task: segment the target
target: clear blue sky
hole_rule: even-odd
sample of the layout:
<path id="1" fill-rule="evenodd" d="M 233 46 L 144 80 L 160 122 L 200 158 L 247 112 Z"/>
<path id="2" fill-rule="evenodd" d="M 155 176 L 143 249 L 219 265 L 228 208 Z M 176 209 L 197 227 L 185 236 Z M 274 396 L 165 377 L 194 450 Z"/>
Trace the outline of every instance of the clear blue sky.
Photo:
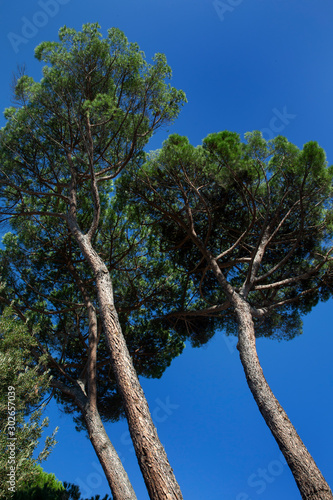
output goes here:
<path id="1" fill-rule="evenodd" d="M 333 104 L 332 93 L 333 5 L 331 0 L 289 2 L 285 0 L 221 0 L 215 3 L 211 0 L 48 0 L 32 1 L 18 0 L 0 3 L 0 32 L 1 58 L 0 109 L 10 106 L 10 82 L 17 65 L 26 64 L 27 72 L 39 80 L 41 67 L 33 55 L 34 47 L 43 40 L 56 40 L 58 29 L 64 25 L 80 29 L 83 23 L 99 21 L 103 30 L 116 25 L 150 57 L 156 52 L 164 52 L 173 70 L 173 85 L 185 91 L 189 101 L 170 131 L 187 135 L 195 146 L 209 133 L 227 129 L 241 133 L 259 128 L 267 138 L 281 132 L 300 147 L 309 140 L 317 140 L 326 151 L 329 163 L 333 163 Z M 292 476 L 282 461 L 278 447 L 266 426 L 250 394 L 234 343 L 218 332 L 208 346 L 199 350 L 188 347 L 159 380 L 141 380 L 160 435 L 186 500 L 293 500 L 300 497 Z M 318 306 L 304 321 L 304 335 L 288 343 L 263 340 L 258 341 L 259 356 L 267 379 L 329 483 L 333 486 L 332 388 L 333 313 L 331 302 Z M 46 471 L 55 473 L 59 479 L 78 483 L 86 496 L 108 493 L 108 487 L 89 440 L 75 431 L 70 416 L 61 414 L 53 403 L 47 410 L 51 420 L 50 428 L 59 427 L 57 447 L 44 466 Z M 139 500 L 148 498 L 128 437 L 126 422 L 106 426 L 111 439 L 123 459 Z M 149 149 L 158 148 L 167 134 L 166 130 L 152 139 Z"/>

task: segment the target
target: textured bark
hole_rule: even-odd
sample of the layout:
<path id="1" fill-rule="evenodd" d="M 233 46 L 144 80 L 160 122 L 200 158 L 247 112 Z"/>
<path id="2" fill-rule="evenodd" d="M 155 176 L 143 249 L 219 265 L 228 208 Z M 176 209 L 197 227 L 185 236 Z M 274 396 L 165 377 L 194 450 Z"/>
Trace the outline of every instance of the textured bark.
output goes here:
<path id="1" fill-rule="evenodd" d="M 333 496 L 330 488 L 321 473 L 318 467 L 299 436 L 284 410 L 276 399 L 265 378 L 257 355 L 254 325 L 250 305 L 231 285 L 226 279 L 214 258 L 202 245 L 198 245 L 211 267 L 219 283 L 225 292 L 235 312 L 238 325 L 238 342 L 237 346 L 250 390 L 266 423 L 273 435 L 290 468 L 300 492 L 303 500 L 332 500 Z M 260 263 L 260 258 L 256 265 Z"/>
<path id="2" fill-rule="evenodd" d="M 137 498 L 130 482 L 127 474 L 118 455 L 111 442 L 106 432 L 98 412 L 90 409 L 89 407 L 84 407 L 83 414 L 87 427 L 90 440 L 95 450 L 97 456 L 101 464 L 111 489 L 112 495 L 114 500 L 136 500 Z"/>
<path id="3" fill-rule="evenodd" d="M 183 498 L 180 489 L 168 460 L 166 453 L 158 437 L 156 429 L 153 423 L 146 399 L 135 370 L 123 335 L 114 304 L 112 282 L 108 269 L 102 260 L 93 248 L 88 237 L 82 234 L 77 225 L 75 220 L 69 217 L 68 220 L 69 226 L 95 276 L 100 314 L 113 368 L 119 391 L 122 397 L 131 437 L 139 464 L 151 500 L 179 500 Z"/>
<path id="4" fill-rule="evenodd" d="M 89 403 L 89 398 L 86 393 L 82 381 L 77 381 L 77 388 L 68 387 L 62 382 L 52 379 L 51 386 L 71 397 L 82 414 L 88 429 L 89 438 L 95 450 L 97 457 L 103 468 L 113 496 L 114 500 L 136 500 L 136 496 L 122 463 L 107 434 L 96 406 Z"/>
<path id="5" fill-rule="evenodd" d="M 263 417 L 274 437 L 290 468 L 303 500 L 326 500 L 333 498 L 332 492 L 312 457 L 294 428 L 288 417 L 271 390 L 264 376 L 257 354 L 254 326 L 249 305 L 241 297 L 233 296 L 239 329 L 239 338 L 237 346 L 245 373 L 248 385 Z"/>

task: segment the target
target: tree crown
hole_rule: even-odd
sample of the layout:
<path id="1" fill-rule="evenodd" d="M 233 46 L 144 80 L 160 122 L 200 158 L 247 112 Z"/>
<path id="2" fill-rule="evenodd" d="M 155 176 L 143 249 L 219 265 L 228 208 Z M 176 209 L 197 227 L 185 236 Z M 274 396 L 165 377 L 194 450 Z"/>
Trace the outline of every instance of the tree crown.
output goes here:
<path id="1" fill-rule="evenodd" d="M 232 289 L 249 301 L 255 319 L 257 336 L 262 335 L 290 338 L 301 331 L 300 314 L 308 312 L 320 300 L 327 300 L 332 290 L 332 188 L 333 168 L 327 166 L 325 154 L 315 141 L 308 143 L 300 150 L 282 135 L 267 143 L 257 131 L 246 135 L 246 142 L 241 142 L 239 134 L 226 131 L 209 135 L 201 146 L 193 147 L 185 136 L 171 135 L 161 150 L 152 155 L 141 170 L 133 166 L 119 181 L 123 204 L 132 203 L 133 217 L 150 225 L 163 250 L 186 277 L 187 286 L 195 290 L 190 299 L 184 291 L 182 304 L 170 309 L 165 316 L 182 331 L 188 331 L 190 337 L 195 335 L 195 325 L 201 324 L 208 337 L 218 326 L 230 333 L 236 333 L 237 329 L 226 291 L 219 284 L 211 269 L 211 258 L 215 259 Z"/>

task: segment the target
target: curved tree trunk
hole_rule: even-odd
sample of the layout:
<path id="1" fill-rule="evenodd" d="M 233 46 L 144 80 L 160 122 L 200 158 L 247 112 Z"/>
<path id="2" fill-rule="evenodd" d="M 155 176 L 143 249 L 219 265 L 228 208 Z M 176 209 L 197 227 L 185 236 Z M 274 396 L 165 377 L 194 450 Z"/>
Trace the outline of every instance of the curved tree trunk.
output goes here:
<path id="1" fill-rule="evenodd" d="M 233 296 L 239 329 L 239 338 L 237 346 L 245 373 L 248 385 L 263 417 L 274 437 L 290 468 L 302 496 L 303 500 L 331 500 L 333 496 L 329 487 L 312 457 L 294 428 L 287 415 L 272 392 L 265 378 L 257 355 L 254 325 L 250 308 L 246 301 L 239 297 Z"/>
<path id="2" fill-rule="evenodd" d="M 88 430 L 89 438 L 93 446 L 99 461 L 101 464 L 111 489 L 112 495 L 114 500 L 136 500 L 137 498 L 134 491 L 127 474 L 118 455 L 111 442 L 106 432 L 98 412 L 91 408 L 87 405 L 82 411 L 85 422 Z"/>
<path id="3" fill-rule="evenodd" d="M 100 464 L 101 464 L 110 487 L 114 500 L 137 500 L 136 496 L 127 474 L 120 459 L 107 434 L 97 408 L 93 405 L 89 404 L 89 397 L 86 395 L 84 387 L 78 382 L 78 388 L 68 387 L 63 383 L 56 380 L 51 380 L 51 386 L 58 389 L 66 395 L 71 397 L 82 414 L 88 430 L 89 438 L 93 446 Z"/>
<path id="4" fill-rule="evenodd" d="M 97 328 L 96 315 L 86 296 L 85 298 L 86 304 L 88 309 L 90 326 L 89 345 L 89 354 L 90 362 L 88 368 L 88 383 L 85 389 L 83 381 L 77 380 L 77 387 L 69 387 L 64 383 L 52 378 L 50 386 L 59 390 L 72 399 L 80 412 L 81 412 L 87 427 L 89 438 L 93 446 L 99 461 L 102 466 L 113 496 L 113 500 L 138 500 L 127 474 L 120 459 L 107 434 L 103 423 L 100 417 L 97 407 L 96 395 L 97 391 L 96 384 L 96 359 L 95 359 L 97 348 Z M 56 367 L 60 374 L 64 375 L 63 371 L 56 361 L 49 355 L 51 359 L 51 364 Z M 23 321 L 27 320 L 19 308 L 15 307 L 16 313 L 20 316 Z"/>
<path id="5" fill-rule="evenodd" d="M 69 226 L 95 276 L 97 290 L 100 315 L 110 354 L 111 361 L 118 388 L 122 398 L 132 440 L 138 461 L 151 500 L 182 500 L 182 494 L 169 462 L 164 448 L 160 441 L 149 410 L 148 404 L 134 368 L 120 325 L 114 303 L 111 277 L 105 264 L 93 248 L 88 237 L 80 231 L 75 220 L 68 217 Z"/>
<path id="6" fill-rule="evenodd" d="M 266 423 L 273 435 L 290 468 L 300 492 L 303 500 L 332 500 L 333 496 L 331 490 L 312 457 L 305 446 L 288 417 L 271 390 L 265 378 L 257 355 L 254 325 L 250 306 L 246 300 L 238 293 L 234 289 L 222 273 L 216 260 L 209 252 L 201 249 L 211 267 L 219 283 L 225 292 L 235 312 L 238 325 L 238 342 L 237 346 L 250 390 Z"/>

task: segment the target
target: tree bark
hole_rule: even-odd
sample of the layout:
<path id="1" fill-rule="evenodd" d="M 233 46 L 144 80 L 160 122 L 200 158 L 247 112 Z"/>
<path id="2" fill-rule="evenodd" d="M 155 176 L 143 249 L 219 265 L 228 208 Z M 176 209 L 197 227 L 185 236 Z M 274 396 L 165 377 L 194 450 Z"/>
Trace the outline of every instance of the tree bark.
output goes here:
<path id="1" fill-rule="evenodd" d="M 182 494 L 169 462 L 164 448 L 160 441 L 149 410 L 148 404 L 134 368 L 120 325 L 114 303 L 112 281 L 107 267 L 93 248 L 89 238 L 81 232 L 73 218 L 67 217 L 69 226 L 95 276 L 100 315 L 110 354 L 111 361 L 119 391 L 122 397 L 131 437 L 139 464 L 149 495 L 151 500 L 182 500 Z"/>
<path id="2" fill-rule="evenodd" d="M 59 390 L 72 398 L 75 404 L 82 414 L 88 430 L 89 438 L 95 450 L 98 459 L 101 464 L 110 487 L 114 500 L 137 500 L 136 496 L 127 474 L 120 459 L 107 434 L 96 406 L 89 404 L 89 398 L 85 392 L 84 386 L 77 381 L 77 388 L 68 387 L 62 382 L 52 379 L 51 386 Z"/>
<path id="3" fill-rule="evenodd" d="M 330 488 L 321 473 L 318 467 L 299 436 L 284 410 L 276 399 L 265 378 L 257 354 L 255 332 L 250 305 L 232 286 L 224 276 L 216 260 L 197 240 L 195 240 L 213 271 L 219 283 L 226 294 L 230 303 L 234 309 L 238 325 L 238 342 L 237 347 L 249 387 L 261 413 L 266 423 L 273 435 L 290 468 L 300 492 L 303 500 L 332 500 L 333 496 Z"/>
<path id="4" fill-rule="evenodd" d="M 88 431 L 89 437 L 110 486 L 112 494 L 114 500 L 137 500 L 136 496 L 127 474 L 118 455 L 111 442 L 106 432 L 98 412 L 91 408 L 87 405 L 82 411 Z"/>
<path id="5" fill-rule="evenodd" d="M 265 378 L 257 355 L 254 325 L 249 304 L 239 296 L 234 295 L 233 300 L 239 328 L 238 348 L 248 385 L 263 417 L 274 437 L 290 468 L 300 492 L 303 500 L 327 500 L 333 498 L 332 492 L 312 457 L 294 428 L 288 417 L 271 390 Z"/>

